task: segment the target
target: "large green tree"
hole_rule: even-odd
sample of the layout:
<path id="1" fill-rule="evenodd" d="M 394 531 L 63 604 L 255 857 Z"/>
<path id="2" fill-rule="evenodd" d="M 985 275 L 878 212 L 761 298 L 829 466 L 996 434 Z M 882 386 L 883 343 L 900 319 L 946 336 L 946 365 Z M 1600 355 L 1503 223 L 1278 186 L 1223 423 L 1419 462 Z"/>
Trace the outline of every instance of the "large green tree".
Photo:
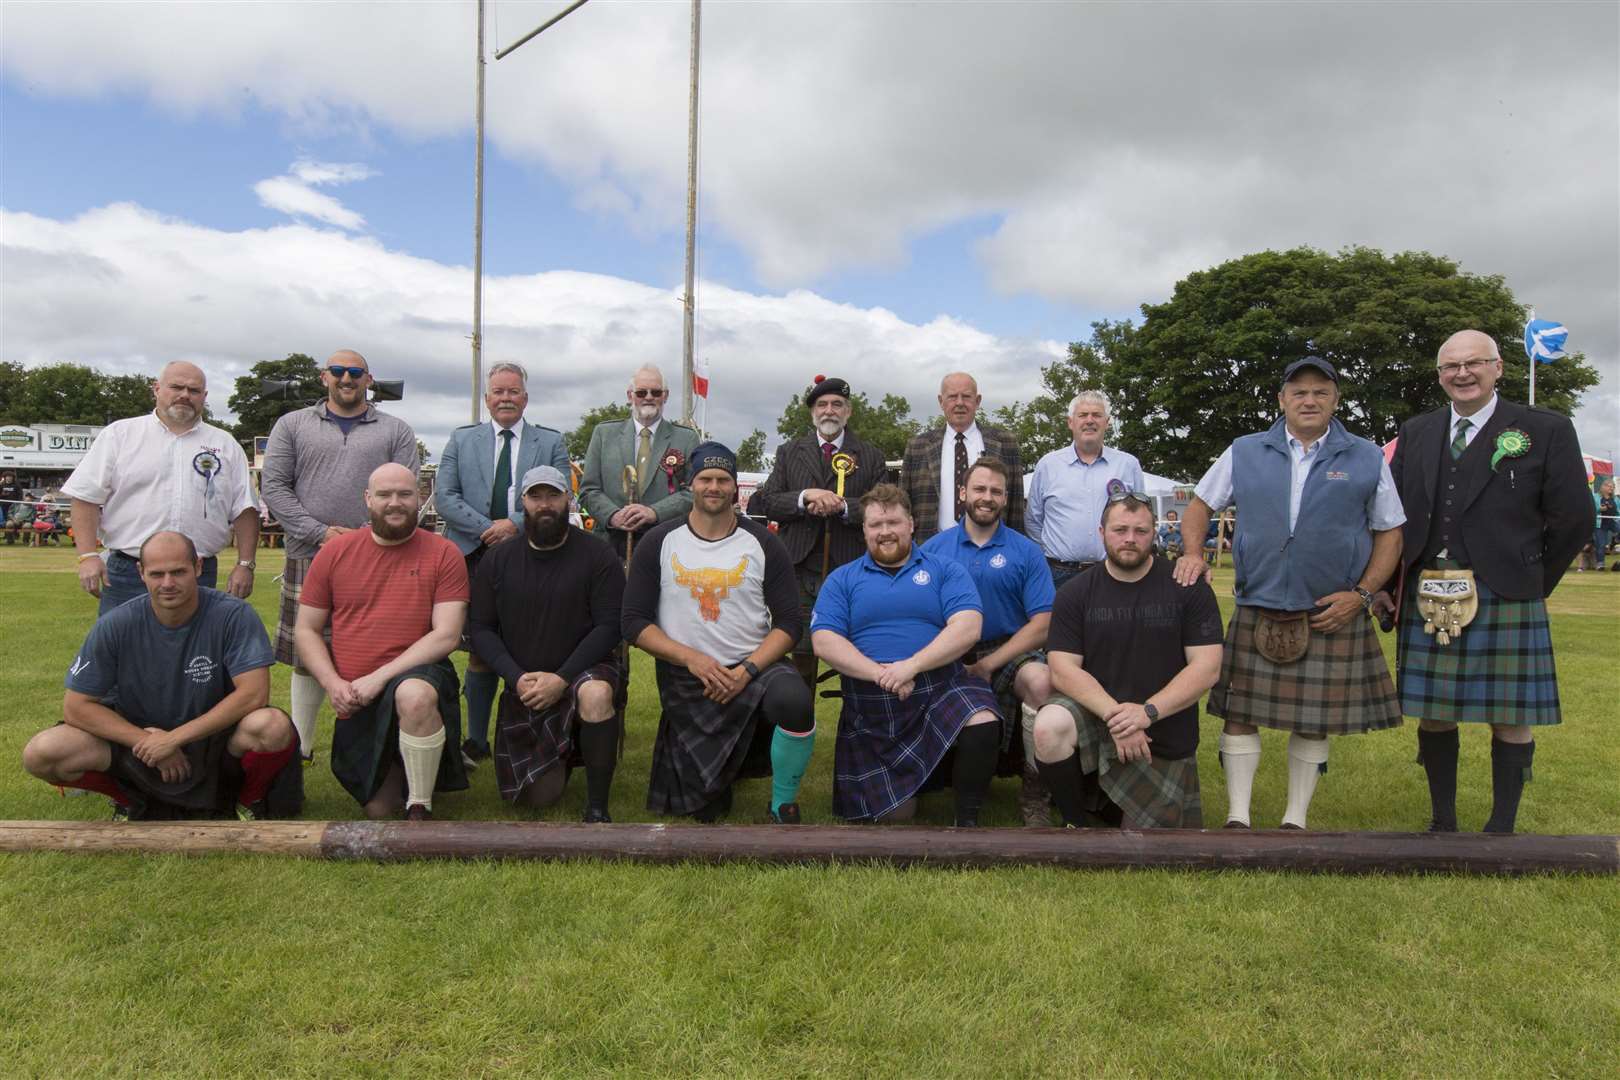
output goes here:
<path id="1" fill-rule="evenodd" d="M 588 410 L 581 419 L 578 426 L 564 434 L 565 447 L 571 460 L 580 461 L 585 457 L 593 431 L 601 423 L 621 421 L 630 418 L 630 407 L 628 403 L 605 404 Z"/>
<path id="2" fill-rule="evenodd" d="M 1492 335 L 1503 351 L 1505 371 L 1498 388 L 1507 398 L 1526 400 L 1528 371 L 1520 343 L 1526 312 L 1500 275 L 1481 276 L 1464 271 L 1450 258 L 1418 251 L 1387 255 L 1372 248 L 1352 247 L 1335 254 L 1306 248 L 1249 255 L 1187 276 L 1165 303 L 1142 305 L 1142 321 L 1096 322 L 1089 342 L 1071 344 L 1068 356 L 1043 368 L 1044 395 L 1015 415 L 1031 433 L 1062 431 L 1062 411 L 1073 394 L 1086 387 L 1102 388 L 1113 402 L 1114 430 L 1109 440 L 1136 453 L 1150 472 L 1193 479 L 1236 437 L 1268 427 L 1276 418 L 1279 375 L 1288 362 L 1310 353 L 1327 358 L 1340 373 L 1341 401 L 1336 416 L 1353 432 L 1383 443 L 1395 436 L 1402 421 L 1445 403 L 1434 371 L 1436 351 L 1458 329 L 1475 328 Z M 1537 371 L 1537 404 L 1569 414 L 1599 375 L 1579 353 Z"/>
<path id="3" fill-rule="evenodd" d="M 227 405 L 238 417 L 231 433 L 251 452 L 253 437 L 266 435 L 280 416 L 306 406 L 325 395 L 319 367 L 313 357 L 300 353 L 294 353 L 281 360 L 266 360 L 253 365 L 248 374 L 237 379 Z M 267 380 L 292 382 L 296 384 L 284 394 L 269 396 L 263 395 L 261 384 Z"/>
<path id="4" fill-rule="evenodd" d="M 151 411 L 154 403 L 150 379 L 134 375 L 111 376 L 80 364 L 61 363 L 31 368 L 8 362 L 0 372 L 0 417 L 9 422 L 29 424 L 42 423 L 99 425 Z"/>
<path id="5" fill-rule="evenodd" d="M 902 457 L 907 441 L 922 429 L 922 423 L 910 417 L 910 405 L 905 397 L 886 393 L 879 405 L 872 405 L 865 393 L 855 393 L 848 427 L 863 440 L 881 449 L 886 460 L 896 460 Z M 795 394 L 788 402 L 777 424 L 777 433 L 791 440 L 811 431 L 811 416 L 801 394 Z"/>
<path id="6" fill-rule="evenodd" d="M 756 428 L 740 442 L 736 449 L 738 470 L 752 472 L 765 471 L 768 467 L 765 452 L 766 433 L 760 429 Z"/>

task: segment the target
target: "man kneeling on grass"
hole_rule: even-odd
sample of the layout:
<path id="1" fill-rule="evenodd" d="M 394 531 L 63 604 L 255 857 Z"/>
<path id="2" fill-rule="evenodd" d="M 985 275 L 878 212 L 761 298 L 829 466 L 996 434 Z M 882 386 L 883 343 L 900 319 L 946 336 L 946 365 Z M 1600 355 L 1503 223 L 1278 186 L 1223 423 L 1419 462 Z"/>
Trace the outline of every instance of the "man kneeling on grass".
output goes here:
<path id="1" fill-rule="evenodd" d="M 114 800 L 116 820 L 214 816 L 234 806 L 241 819 L 296 815 L 302 805 L 302 773 L 292 762 L 298 744 L 288 715 L 268 705 L 272 652 L 261 620 L 247 603 L 224 592 L 199 588 L 201 561 L 192 542 L 178 532 L 158 532 L 141 545 L 137 567 L 148 591 L 147 603 L 131 602 L 110 612 L 93 626 L 67 674 L 63 723 L 36 735 L 22 751 L 25 769 L 48 783 L 98 792 Z"/>
<path id="2" fill-rule="evenodd" d="M 1035 731 L 1037 766 L 1068 826 L 1125 824 L 1131 828 L 1202 827 L 1201 801 L 1195 753 L 1198 742 L 1198 699 L 1220 677 L 1223 633 L 1216 597 L 1206 580 L 1185 588 L 1175 582 L 1170 562 L 1153 557 L 1154 515 L 1146 496 L 1120 489 L 1110 491 L 1100 529 L 1106 560 L 1075 577 L 1057 593 L 1048 642 L 1050 673 L 1058 692 L 1036 716 Z"/>
<path id="3" fill-rule="evenodd" d="M 295 632 L 298 659 L 327 693 L 337 716 L 331 751 L 333 773 L 373 820 L 405 811 L 407 821 L 429 820 L 434 792 L 463 790 L 468 786 L 461 754 L 443 752 L 447 739 L 452 749 L 460 744 L 459 682 L 448 657 L 459 642 L 470 594 L 463 558 L 452 542 L 417 527 L 420 498 L 412 471 L 393 463 L 380 466 L 369 477 L 365 493 L 370 528 L 350 531 L 324 544 L 313 559 L 301 590 Z M 330 618 L 332 629 L 330 652 L 322 634 Z"/>
<path id="4" fill-rule="evenodd" d="M 797 793 L 814 744 L 814 711 L 809 687 L 785 658 L 801 634 L 799 587 L 788 551 L 772 532 L 736 512 L 736 456 L 719 442 L 696 445 L 688 462 L 693 505 L 688 515 L 659 524 L 636 543 L 623 603 L 622 628 L 626 640 L 657 658 L 656 675 L 662 711 L 654 747 L 647 808 L 654 813 L 691 816 L 708 823 L 730 811 L 735 779 L 767 775 L 773 778 L 768 818 L 779 825 L 801 822 Z"/>
<path id="5" fill-rule="evenodd" d="M 525 472 L 520 489 L 524 521 L 522 540 L 493 546 L 481 559 L 474 577 L 469 623 L 472 648 L 507 683 L 497 714 L 494 759 L 501 798 L 533 809 L 554 805 L 561 797 L 573 764 L 585 765 L 587 792 L 585 822 L 609 822 L 608 803 L 622 721 L 624 677 L 617 655 L 625 574 L 610 548 L 569 523 L 569 482 L 556 467 L 541 464 Z"/>
<path id="6" fill-rule="evenodd" d="M 1001 748 L 1000 716 L 994 691 L 986 683 L 967 674 L 959 658 L 980 641 L 983 620 L 980 596 L 968 571 L 957 562 L 912 545 L 912 520 L 908 496 L 896 485 L 878 484 L 861 498 L 866 554 L 831 573 L 818 595 L 811 626 L 815 654 L 842 675 L 843 702 L 835 754 L 833 811 L 845 819 L 902 821 L 914 818 L 918 797 L 930 783 L 943 787 L 942 761 L 954 749 L 949 781 L 955 792 L 957 827 L 975 827 Z"/>

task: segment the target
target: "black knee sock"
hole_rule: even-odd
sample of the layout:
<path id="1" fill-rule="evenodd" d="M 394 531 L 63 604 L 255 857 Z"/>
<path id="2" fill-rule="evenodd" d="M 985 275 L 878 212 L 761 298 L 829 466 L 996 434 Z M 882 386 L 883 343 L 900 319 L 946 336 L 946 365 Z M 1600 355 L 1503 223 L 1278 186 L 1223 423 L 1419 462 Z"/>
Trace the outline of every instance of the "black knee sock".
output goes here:
<path id="1" fill-rule="evenodd" d="M 586 766 L 587 808 L 607 810 L 611 783 L 615 767 L 619 725 L 617 720 L 610 720 L 593 723 L 581 722 L 579 732 L 580 751 Z"/>
<path id="2" fill-rule="evenodd" d="M 955 758 L 952 780 L 956 805 L 956 824 L 960 827 L 973 827 L 978 825 L 978 815 L 995 769 L 1000 743 L 1000 725 L 996 723 L 985 723 L 964 727 L 955 741 Z"/>
<path id="3" fill-rule="evenodd" d="M 1453 831 L 1457 830 L 1456 797 L 1459 750 L 1459 733 L 1455 727 L 1447 731 L 1418 730 L 1419 758 L 1425 769 L 1431 800 L 1431 831 Z"/>
<path id="4" fill-rule="evenodd" d="M 1077 753 L 1072 753 L 1067 757 L 1056 762 L 1036 761 L 1037 770 L 1059 810 L 1066 825 L 1080 827 L 1084 825 L 1084 812 L 1081 797 L 1081 777 Z"/>
<path id="5" fill-rule="evenodd" d="M 1509 743 L 1493 738 L 1492 747 L 1493 811 L 1484 828 L 1488 833 L 1513 833 L 1520 800 L 1525 782 L 1529 779 L 1535 743 Z"/>

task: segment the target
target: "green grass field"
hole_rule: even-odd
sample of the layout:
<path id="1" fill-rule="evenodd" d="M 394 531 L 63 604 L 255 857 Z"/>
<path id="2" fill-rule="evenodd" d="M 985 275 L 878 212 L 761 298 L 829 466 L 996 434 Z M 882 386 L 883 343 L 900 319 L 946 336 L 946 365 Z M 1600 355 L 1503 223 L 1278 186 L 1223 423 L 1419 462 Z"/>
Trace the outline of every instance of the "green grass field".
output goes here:
<path id="1" fill-rule="evenodd" d="M 1238 1075 L 1611 1076 L 1620 1039 L 1620 882 L 1610 879 L 1335 878 L 1249 873 L 993 871 L 464 863 L 373 866 L 252 857 L 94 857 L 0 856 L 0 1076 L 77 1075 L 1015 1076 Z M 1541 738 L 1519 828 L 1546 833 L 1620 833 L 1620 740 L 1615 673 L 1620 653 L 1620 574 L 1570 574 L 1551 602 L 1566 722 Z M 71 551 L 0 548 L 0 632 L 9 644 L 0 682 L 0 817 L 104 818 L 105 799 L 60 797 L 17 764 L 25 740 L 59 716 L 62 676 L 95 612 L 74 581 Z M 1411 723 L 1397 731 L 1337 740 L 1310 817 L 1316 829 L 1420 829 L 1428 801 Z M 650 665 L 639 657 L 632 691 L 629 739 L 611 807 L 616 821 L 640 821 L 657 708 Z M 1487 735 L 1465 730 L 1459 811 L 1464 827 L 1478 828 L 1490 810 Z M 828 822 L 835 706 L 824 702 L 817 753 L 802 796 L 807 820 Z M 1283 808 L 1285 738 L 1269 732 L 1254 803 L 1256 825 L 1274 826 Z M 475 772 L 472 791 L 435 800 L 441 818 L 510 818 L 487 767 Z M 331 712 L 323 714 L 321 765 L 307 773 L 310 818 L 357 818 L 357 809 L 323 766 Z M 1205 717 L 1200 762 L 1207 816 L 1218 823 L 1226 800 L 1213 748 L 1219 724 Z M 280 553 L 263 552 L 253 603 L 273 628 Z M 742 784 L 734 821 L 762 817 L 769 781 Z M 1014 824 L 1016 782 L 998 780 L 988 822 Z M 577 820 L 584 798 L 579 776 L 552 820 Z M 921 814 L 932 825 L 949 822 L 948 792 Z M 274 700 L 286 704 L 286 668 L 275 668 Z"/>

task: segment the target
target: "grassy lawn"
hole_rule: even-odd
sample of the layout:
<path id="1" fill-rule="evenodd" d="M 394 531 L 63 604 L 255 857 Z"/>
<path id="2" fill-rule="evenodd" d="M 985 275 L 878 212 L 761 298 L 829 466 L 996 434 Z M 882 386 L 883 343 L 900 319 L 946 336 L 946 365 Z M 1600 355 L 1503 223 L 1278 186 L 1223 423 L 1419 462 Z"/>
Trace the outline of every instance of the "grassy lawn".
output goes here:
<path id="1" fill-rule="evenodd" d="M 9 941 L 0 962 L 0 1074 L 739 1076 L 1293 1075 L 1610 1076 L 1620 1033 L 1620 883 L 1609 879 L 1320 878 L 1271 874 L 898 871 L 890 867 L 794 868 L 510 864 L 340 865 L 265 858 L 90 857 L 0 856 L 0 914 Z M 1566 723 L 1541 737 L 1520 829 L 1552 833 L 1620 832 L 1620 737 L 1614 675 L 1620 654 L 1620 574 L 1570 574 L 1551 602 Z M 71 551 L 0 549 L 0 624 L 11 660 L 0 671 L 0 817 L 102 818 L 105 800 L 61 797 L 16 765 L 25 740 L 59 715 L 62 676 L 95 612 L 74 581 Z M 1427 796 L 1411 723 L 1397 731 L 1337 740 L 1310 819 L 1320 829 L 1419 829 L 1427 819 Z M 657 711 L 650 664 L 637 657 L 627 750 L 615 784 L 614 819 L 640 821 Z M 1490 810 L 1487 734 L 1465 730 L 1459 811 L 1464 827 L 1478 828 Z M 828 821 L 835 705 L 824 702 L 816 757 L 803 791 L 807 820 Z M 1283 809 L 1285 737 L 1269 732 L 1254 804 L 1257 825 L 1275 825 Z M 359 816 L 324 764 L 331 712 L 323 714 L 320 766 L 307 773 L 310 818 Z M 435 800 L 441 817 L 510 818 L 486 766 L 468 792 Z M 1214 749 L 1218 724 L 1205 717 L 1200 762 L 1207 816 L 1218 822 L 1226 802 Z M 273 627 L 280 553 L 263 552 L 253 604 Z M 735 821 L 762 817 L 769 781 L 741 785 Z M 1014 824 L 1016 782 L 998 780 L 987 821 Z M 579 777 L 552 819 L 577 821 L 584 795 Z M 930 824 L 949 821 L 948 793 L 922 813 Z M 275 668 L 274 700 L 286 703 L 286 668 Z"/>

